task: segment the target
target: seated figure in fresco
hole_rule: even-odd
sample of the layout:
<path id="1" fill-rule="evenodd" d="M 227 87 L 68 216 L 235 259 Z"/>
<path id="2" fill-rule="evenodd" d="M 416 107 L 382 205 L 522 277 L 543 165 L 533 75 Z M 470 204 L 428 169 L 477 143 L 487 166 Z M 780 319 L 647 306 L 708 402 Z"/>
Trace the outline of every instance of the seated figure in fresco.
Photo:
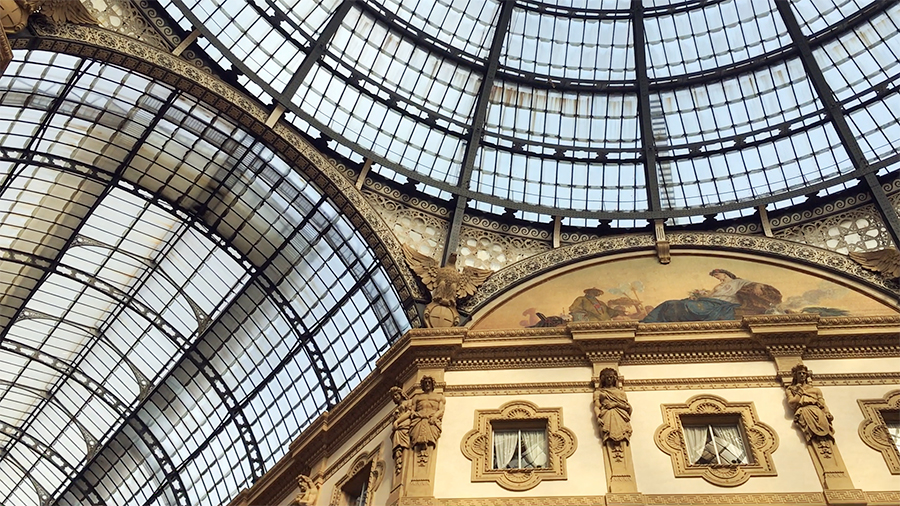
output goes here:
<path id="1" fill-rule="evenodd" d="M 605 292 L 597 288 L 589 288 L 584 290 L 585 295 L 577 297 L 570 306 L 569 311 L 573 321 L 603 321 L 610 320 L 624 313 L 625 312 L 618 309 L 610 308 L 608 304 L 597 298 Z"/>
<path id="2" fill-rule="evenodd" d="M 745 315 L 764 314 L 782 301 L 781 292 L 770 285 L 754 282 L 739 278 L 729 271 L 722 269 L 714 269 L 709 274 L 721 282 L 711 290 L 695 290 L 688 299 L 669 300 L 657 305 L 641 322 L 669 322 L 733 320 Z"/>

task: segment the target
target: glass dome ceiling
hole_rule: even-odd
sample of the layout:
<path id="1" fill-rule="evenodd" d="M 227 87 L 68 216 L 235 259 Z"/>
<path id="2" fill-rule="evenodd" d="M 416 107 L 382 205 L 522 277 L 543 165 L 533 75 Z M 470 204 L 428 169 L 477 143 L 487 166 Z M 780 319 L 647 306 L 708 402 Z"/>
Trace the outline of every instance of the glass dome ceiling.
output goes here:
<path id="1" fill-rule="evenodd" d="M 353 388 L 373 367 L 376 358 L 409 326 L 408 304 L 359 229 L 322 190 L 311 184 L 254 132 L 178 87 L 108 62 L 32 49 L 19 51 L 0 79 L 0 504 L 222 505 L 269 470 L 299 431 Z M 299 0 L 165 0 L 148 8 L 165 13 L 184 30 L 202 33 L 196 44 L 264 104 L 283 104 L 297 129 L 337 141 L 330 146 L 351 159 L 370 158 L 384 178 L 422 183 L 418 187 L 442 198 L 460 197 L 452 220 L 457 230 L 466 206 L 596 220 L 687 218 L 776 204 L 819 191 L 831 192 L 863 180 L 883 214 L 889 207 L 874 174 L 900 169 L 897 87 L 900 9 L 897 1 L 601 1 Z M 895 242 L 900 228 L 894 211 L 884 221 Z"/>
<path id="2" fill-rule="evenodd" d="M 166 11 L 187 31 L 197 26 L 202 33 L 201 46 L 225 68 L 233 68 L 248 90 L 286 106 L 298 128 L 333 139 L 348 156 L 371 158 L 387 178 L 410 178 L 437 190 L 485 204 L 550 215 L 590 218 L 660 218 L 705 214 L 758 206 L 842 185 L 885 167 L 896 170 L 900 133 L 896 112 L 900 107 L 894 79 L 898 72 L 900 8 L 895 2 L 828 0 L 545 1 L 449 0 L 162 0 Z"/>

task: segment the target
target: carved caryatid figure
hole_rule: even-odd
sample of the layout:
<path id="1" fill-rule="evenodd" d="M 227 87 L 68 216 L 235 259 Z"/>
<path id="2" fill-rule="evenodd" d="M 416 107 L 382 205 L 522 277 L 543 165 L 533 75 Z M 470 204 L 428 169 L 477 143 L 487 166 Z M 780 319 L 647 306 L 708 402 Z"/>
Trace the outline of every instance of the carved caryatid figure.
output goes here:
<path id="1" fill-rule="evenodd" d="M 625 392 L 618 385 L 618 372 L 611 368 L 606 368 L 601 371 L 600 378 L 600 388 L 594 392 L 594 411 L 599 423 L 601 441 L 605 444 L 609 441 L 616 443 L 629 441 L 632 434 L 630 419 L 632 408 L 627 399 Z"/>
<path id="2" fill-rule="evenodd" d="M 445 404 L 444 395 L 434 392 L 435 382 L 431 376 L 425 376 L 420 380 L 421 393 L 415 395 L 411 401 L 410 423 L 409 434 L 411 446 L 417 455 L 417 460 L 421 463 L 427 462 L 430 450 L 434 448 L 441 434 L 441 427 Z"/>
<path id="3" fill-rule="evenodd" d="M 833 417 L 825 404 L 824 398 L 820 390 L 810 385 L 811 373 L 805 365 L 799 364 L 792 368 L 792 384 L 786 390 L 787 399 L 789 407 L 794 410 L 794 420 L 803 433 L 808 442 L 825 438 L 833 440 L 834 430 L 832 424 Z"/>
<path id="4" fill-rule="evenodd" d="M 42 14 L 52 23 L 58 25 L 68 23 L 94 25 L 99 25 L 98 21 L 84 6 L 79 0 L 0 0 L 0 22 L 5 33 L 14 34 L 24 29 L 27 25 L 28 17 L 35 13 Z"/>
<path id="5" fill-rule="evenodd" d="M 301 474 L 298 478 L 299 492 L 292 502 L 290 506 L 314 506 L 318 497 L 319 485 L 309 477 Z"/>
<path id="6" fill-rule="evenodd" d="M 419 276 L 423 283 L 431 291 L 432 299 L 425 309 L 425 318 L 427 327 L 444 327 L 455 326 L 459 324 L 459 314 L 457 310 L 457 300 L 473 295 L 478 287 L 485 281 L 492 271 L 465 266 L 461 272 L 456 267 L 457 254 L 450 255 L 448 265 L 442 267 L 436 260 L 404 246 L 403 250 L 410 267 Z"/>
<path id="7" fill-rule="evenodd" d="M 402 469 L 404 451 L 410 447 L 411 401 L 401 388 L 396 386 L 391 388 L 390 393 L 395 406 L 393 413 L 392 438 L 392 453 L 395 464 L 395 473 L 399 474 Z"/>
<path id="8" fill-rule="evenodd" d="M 618 372 L 610 367 L 600 371 L 599 386 L 594 393 L 593 409 L 598 422 L 607 479 L 608 493 L 633 493 L 637 491 L 631 452 L 629 445 L 632 429 L 630 421 L 632 409 L 624 391 L 619 385 Z"/>

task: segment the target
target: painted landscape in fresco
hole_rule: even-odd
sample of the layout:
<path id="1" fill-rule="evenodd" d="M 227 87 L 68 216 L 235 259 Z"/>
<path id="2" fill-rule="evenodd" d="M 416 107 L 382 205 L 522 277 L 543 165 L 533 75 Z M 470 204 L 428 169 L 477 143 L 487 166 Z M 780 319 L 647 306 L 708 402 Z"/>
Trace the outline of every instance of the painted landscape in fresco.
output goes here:
<path id="1" fill-rule="evenodd" d="M 659 264 L 655 258 L 646 257 L 590 264 L 568 269 L 515 292 L 505 299 L 474 316 L 472 328 L 481 329 L 562 326 L 569 322 L 616 320 L 651 322 L 712 321 L 739 319 L 747 315 L 803 313 L 815 313 L 825 316 L 896 314 L 896 308 L 847 286 L 819 276 L 782 266 L 734 258 L 696 255 L 675 257 L 669 265 Z"/>

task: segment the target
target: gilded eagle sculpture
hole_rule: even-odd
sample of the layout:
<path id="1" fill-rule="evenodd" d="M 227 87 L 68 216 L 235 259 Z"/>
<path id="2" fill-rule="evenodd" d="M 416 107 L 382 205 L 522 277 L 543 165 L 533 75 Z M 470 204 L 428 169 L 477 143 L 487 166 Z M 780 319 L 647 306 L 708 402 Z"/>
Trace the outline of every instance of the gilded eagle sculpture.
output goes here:
<path id="1" fill-rule="evenodd" d="M 469 267 L 464 267 L 461 272 L 455 266 L 457 257 L 456 253 L 450 256 L 448 265 L 441 267 L 439 262 L 432 258 L 404 246 L 403 250 L 408 263 L 431 293 L 432 299 L 425 309 L 425 320 L 426 326 L 432 328 L 458 326 L 460 317 L 457 308 L 457 301 L 474 294 L 477 288 L 491 275 L 493 271 Z"/>
<path id="2" fill-rule="evenodd" d="M 850 252 L 849 256 L 863 267 L 870 270 L 882 273 L 887 279 L 896 279 L 900 278 L 900 251 L 896 248 L 886 248 L 881 250 L 866 252 Z"/>
<path id="3" fill-rule="evenodd" d="M 60 25 L 68 23 L 91 25 L 99 25 L 99 21 L 95 18 L 79 0 L 0 0 L 0 24 L 6 34 L 14 34 L 26 28 L 29 17 L 33 14 L 39 14 L 45 17 L 51 24 Z"/>

